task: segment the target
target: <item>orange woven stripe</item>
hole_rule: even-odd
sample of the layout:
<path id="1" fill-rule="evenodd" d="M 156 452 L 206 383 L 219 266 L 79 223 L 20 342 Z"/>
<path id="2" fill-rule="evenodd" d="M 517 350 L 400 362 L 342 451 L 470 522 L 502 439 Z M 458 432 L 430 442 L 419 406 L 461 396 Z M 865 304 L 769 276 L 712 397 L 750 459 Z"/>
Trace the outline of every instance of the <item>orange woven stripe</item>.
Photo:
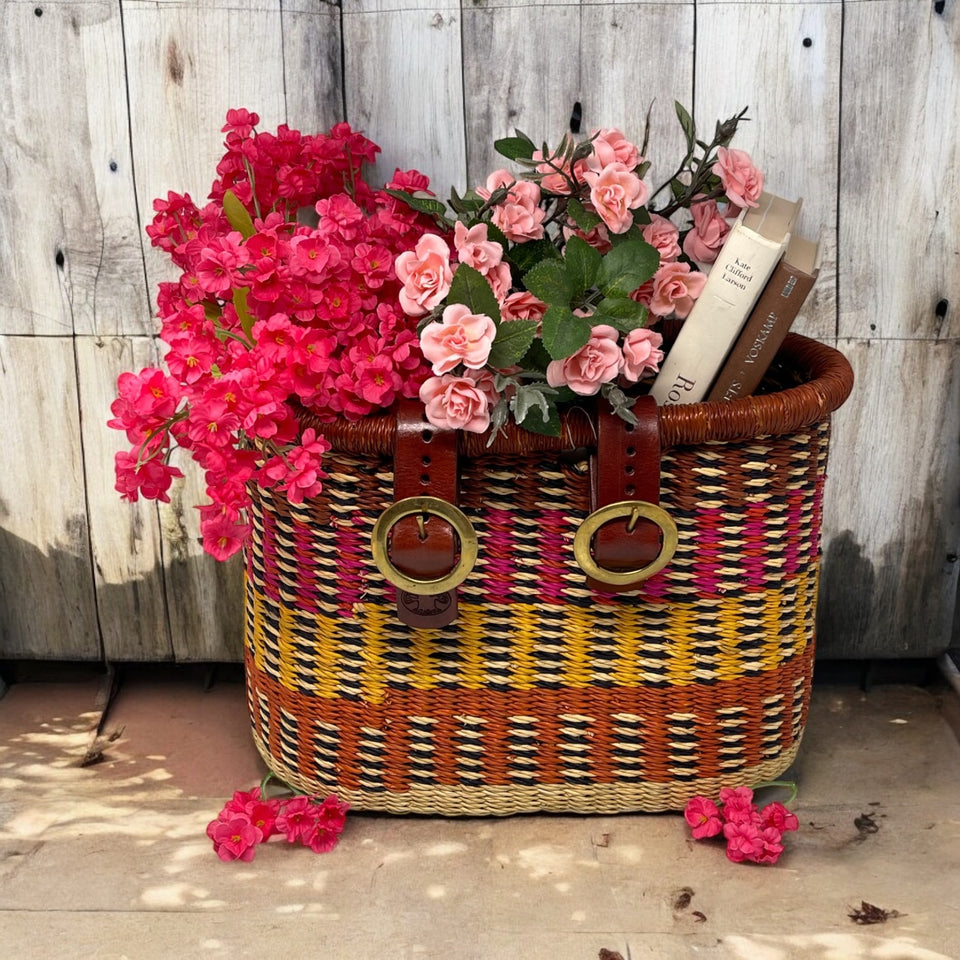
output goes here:
<path id="1" fill-rule="evenodd" d="M 429 718 L 431 779 L 438 784 L 454 786 L 464 783 L 464 768 L 474 772 L 478 782 L 488 785 L 516 785 L 516 756 L 508 742 L 517 717 L 534 718 L 536 735 L 536 783 L 565 783 L 564 768 L 572 755 L 582 757 L 591 782 L 614 783 L 621 781 L 625 754 L 618 745 L 621 714 L 642 718 L 642 745 L 627 758 L 637 763 L 646 782 L 666 783 L 676 779 L 677 757 L 691 751 L 696 762 L 685 766 L 703 780 L 730 774 L 731 768 L 753 766 L 770 759 L 773 748 L 790 748 L 806 722 L 814 646 L 809 645 L 803 653 L 771 671 L 712 684 L 677 687 L 448 691 L 392 690 L 383 704 L 318 698 L 294 692 L 258 670 L 250 654 L 247 658 L 248 683 L 269 705 L 269 733 L 262 731 L 268 717 L 262 717 L 256 696 L 251 697 L 253 727 L 267 739 L 272 755 L 281 757 L 280 712 L 297 717 L 297 762 L 304 777 L 313 777 L 314 731 L 334 728 L 336 747 L 324 758 L 336 766 L 338 782 L 355 791 L 372 777 L 362 744 L 372 730 L 384 739 L 383 755 L 376 766 L 383 788 L 402 793 L 411 783 L 411 718 Z M 482 718 L 475 735 L 464 734 L 466 718 Z M 693 735 L 696 749 L 691 750 L 682 734 Z"/>

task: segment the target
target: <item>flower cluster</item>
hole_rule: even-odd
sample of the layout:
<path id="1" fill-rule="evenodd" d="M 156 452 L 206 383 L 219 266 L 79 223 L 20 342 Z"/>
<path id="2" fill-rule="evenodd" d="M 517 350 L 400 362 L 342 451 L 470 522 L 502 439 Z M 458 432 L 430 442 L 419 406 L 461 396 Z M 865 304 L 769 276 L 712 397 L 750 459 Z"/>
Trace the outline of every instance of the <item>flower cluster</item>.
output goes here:
<path id="1" fill-rule="evenodd" d="M 753 790 L 746 787 L 720 789 L 719 805 L 707 797 L 699 796 L 692 798 L 684 809 L 685 820 L 690 825 L 693 838 L 698 840 L 722 835 L 726 842 L 726 856 L 733 862 L 748 861 L 763 864 L 775 864 L 785 848 L 782 843 L 783 833 L 799 829 L 798 818 L 780 802 L 772 802 L 760 809 L 753 802 Z"/>
<path id="2" fill-rule="evenodd" d="M 362 162 L 372 160 L 380 148 L 342 122 L 322 135 L 307 136 L 281 125 L 276 134 L 256 131 L 257 114 L 231 109 L 224 127 L 226 150 L 206 205 L 198 208 L 187 194 L 172 193 L 154 203 L 156 214 L 147 232 L 155 246 L 167 253 L 180 272 L 179 280 L 160 284 L 158 302 L 166 369 L 150 368 L 121 375 L 109 425 L 125 432 L 131 447 L 116 456 L 117 489 L 127 501 L 145 497 L 167 500 L 171 480 L 183 474 L 168 461 L 172 446 L 185 447 L 204 470 L 209 503 L 200 507 L 204 548 L 221 560 L 239 549 L 247 533 L 248 482 L 282 491 L 292 503 L 318 494 L 324 475 L 319 462 L 328 445 L 314 430 L 300 431 L 295 404 L 305 405 L 322 420 L 358 418 L 390 406 L 399 396 L 414 397 L 429 372 L 418 347 L 415 325 L 400 308 L 401 285 L 393 265 L 397 255 L 414 248 L 433 221 L 384 191 L 374 191 L 361 177 Z M 421 173 L 397 171 L 389 187 L 396 194 L 426 190 L 429 181 Z"/>
<path id="3" fill-rule="evenodd" d="M 643 181 L 650 165 L 640 148 L 616 128 L 600 129 L 578 143 L 568 134 L 556 149 L 539 148 L 523 133 L 496 142 L 497 151 L 526 168 L 519 175 L 501 168 L 464 196 L 451 194 L 452 221 L 445 205 L 433 198 L 407 194 L 404 198 L 416 210 L 434 217 L 442 233 L 424 235 L 413 250 L 401 253 L 395 262 L 403 311 L 420 322 L 420 347 L 433 372 L 419 390 L 429 420 L 438 427 L 496 434 L 510 417 L 530 431 L 559 435 L 558 405 L 600 393 L 624 419 L 632 420 L 632 400 L 663 359 L 663 336 L 653 326 L 664 317 L 687 318 L 707 279 L 703 268 L 715 260 L 740 209 L 758 204 L 764 179 L 747 154 L 729 147 L 744 112 L 718 125 L 711 143 L 698 140 L 692 119 L 680 104 L 675 108 L 687 140 L 687 152 L 675 174 L 654 192 Z M 658 209 L 654 199 L 665 190 L 668 198 Z M 672 218 L 684 210 L 690 218 L 678 224 Z"/>
<path id="4" fill-rule="evenodd" d="M 256 845 L 267 840 L 272 836 L 282 836 L 290 843 L 298 842 L 318 853 L 329 852 L 335 847 L 343 830 L 348 806 L 332 795 L 324 799 L 303 795 L 297 795 L 283 799 L 268 799 L 264 797 L 262 785 L 249 791 L 237 791 L 225 805 L 216 819 L 209 824 L 206 831 L 220 859 L 226 861 L 238 860 L 249 861 L 254 858 Z"/>

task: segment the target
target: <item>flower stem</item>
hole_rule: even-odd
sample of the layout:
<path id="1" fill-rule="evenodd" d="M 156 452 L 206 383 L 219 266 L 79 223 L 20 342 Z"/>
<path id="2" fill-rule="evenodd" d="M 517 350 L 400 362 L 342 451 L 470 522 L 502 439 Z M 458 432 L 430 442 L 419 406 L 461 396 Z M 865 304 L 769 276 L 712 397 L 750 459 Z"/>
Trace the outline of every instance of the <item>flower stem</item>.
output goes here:
<path id="1" fill-rule="evenodd" d="M 798 788 L 795 781 L 789 781 L 782 780 L 778 781 L 772 781 L 762 782 L 753 786 L 754 791 L 766 788 L 782 788 L 791 790 L 789 798 L 785 801 L 784 805 L 787 806 L 794 802 L 798 794 Z"/>

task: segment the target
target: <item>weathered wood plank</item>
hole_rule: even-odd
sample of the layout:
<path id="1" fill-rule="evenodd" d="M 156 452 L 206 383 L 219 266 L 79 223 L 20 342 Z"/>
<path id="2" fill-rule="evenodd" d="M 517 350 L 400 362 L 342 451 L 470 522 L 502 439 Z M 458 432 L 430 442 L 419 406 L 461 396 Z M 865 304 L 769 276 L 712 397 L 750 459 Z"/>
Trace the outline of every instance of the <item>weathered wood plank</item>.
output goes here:
<path id="1" fill-rule="evenodd" d="M 78 374 L 83 415 L 81 421 L 87 500 L 100 624 L 105 657 L 112 661 L 155 661 L 172 659 L 173 653 L 166 609 L 159 519 L 155 502 L 141 499 L 135 504 L 121 503 L 115 487 L 114 456 L 120 450 L 130 449 L 124 434 L 105 426 L 116 391 L 116 380 L 120 373 L 158 365 L 158 350 L 152 338 L 107 338 L 79 337 L 76 341 Z"/>
<path id="2" fill-rule="evenodd" d="M 296 0 L 296 2 L 284 2 L 281 7 L 285 95 L 287 124 L 306 133 L 322 132 L 346 117 L 342 81 L 341 24 L 339 4 L 322 0 Z"/>
<path id="3" fill-rule="evenodd" d="M 836 414 L 825 500 L 825 547 L 821 591 L 819 652 L 822 657 L 920 657 L 938 654 L 949 646 L 953 611 L 956 598 L 960 545 L 960 449 L 960 367 L 956 343 L 905 341 L 841 341 L 839 347 L 852 362 L 858 380 L 848 403 Z"/>
<path id="4" fill-rule="evenodd" d="M 466 165 L 461 57 L 461 16 L 459 3 L 428 4 L 422 0 L 343 0 L 344 68 L 347 118 L 353 127 L 362 131 L 383 148 L 376 165 L 369 173 L 370 182 L 380 184 L 389 180 L 396 168 L 415 168 L 426 174 L 442 196 L 452 184 L 462 191 L 466 185 Z"/>
<path id="5" fill-rule="evenodd" d="M 86 507 L 73 338 L 4 336 L 0 338 L 0 405 L 7 414 L 0 419 L 0 447 L 5 451 L 4 468 L 0 473 L 0 657 L 77 660 L 102 657 L 97 617 Z"/>
<path id="6" fill-rule="evenodd" d="M 960 338 L 960 168 L 957 133 L 960 122 L 960 14 L 955 3 L 946 3 L 938 14 L 934 4 L 903 0 L 847 4 L 844 28 L 843 120 L 840 193 L 841 231 L 840 335 L 845 337 L 943 339 Z"/>
<path id="7" fill-rule="evenodd" d="M 822 262 L 819 280 L 794 329 L 824 341 L 836 336 L 837 217 L 836 188 L 838 174 L 840 53 L 842 5 L 836 2 L 724 2 L 720 0 L 697 0 L 697 32 L 699 38 L 723 38 L 723 42 L 698 42 L 696 54 L 696 109 L 699 122 L 712 124 L 714 118 L 729 117 L 747 105 L 751 122 L 742 124 L 733 146 L 748 151 L 763 171 L 768 190 L 793 198 L 803 196 L 804 203 L 798 228 L 803 235 L 822 238 Z"/>
<path id="8" fill-rule="evenodd" d="M 39 4 L 9 0 L 0 7 L 0 102 L 4 103 L 0 155 L 3 178 L 0 206 L 0 333 L 56 336 L 71 332 L 111 334 L 145 332 L 149 318 L 130 161 L 121 25 L 118 4 L 109 2 Z"/>

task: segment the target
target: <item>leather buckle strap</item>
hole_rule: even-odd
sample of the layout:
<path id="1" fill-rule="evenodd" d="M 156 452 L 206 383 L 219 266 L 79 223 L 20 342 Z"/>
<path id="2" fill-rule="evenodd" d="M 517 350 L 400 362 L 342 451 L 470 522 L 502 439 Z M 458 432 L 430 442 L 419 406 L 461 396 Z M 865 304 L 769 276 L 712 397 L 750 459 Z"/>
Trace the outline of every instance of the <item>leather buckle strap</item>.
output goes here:
<path id="1" fill-rule="evenodd" d="M 455 431 L 439 430 L 426 420 L 423 404 L 418 400 L 403 399 L 398 405 L 396 441 L 394 455 L 394 496 L 396 502 L 414 497 L 434 497 L 456 506 L 458 499 L 457 452 L 457 435 Z M 399 571 L 416 580 L 435 580 L 451 572 L 456 565 L 457 547 L 453 526 L 434 512 L 399 518 L 391 529 L 390 560 Z M 457 617 L 457 595 L 455 587 L 433 595 L 419 594 L 397 587 L 397 612 L 403 622 L 415 627 L 440 627 L 452 622 Z"/>
<path id="2" fill-rule="evenodd" d="M 660 441 L 657 405 L 652 396 L 639 397 L 633 408 L 638 423 L 630 425 L 611 410 L 603 406 L 598 413 L 598 438 L 596 455 L 591 458 L 591 507 L 594 512 L 625 501 L 638 501 L 657 508 L 660 488 Z M 621 512 L 596 528 L 591 551 L 597 567 L 613 572 L 650 570 L 627 583 L 602 582 L 588 575 L 588 587 L 605 592 L 624 592 L 636 589 L 645 577 L 656 571 L 658 558 L 662 560 L 675 534 L 675 527 L 662 511 L 636 510 L 626 516 Z"/>

